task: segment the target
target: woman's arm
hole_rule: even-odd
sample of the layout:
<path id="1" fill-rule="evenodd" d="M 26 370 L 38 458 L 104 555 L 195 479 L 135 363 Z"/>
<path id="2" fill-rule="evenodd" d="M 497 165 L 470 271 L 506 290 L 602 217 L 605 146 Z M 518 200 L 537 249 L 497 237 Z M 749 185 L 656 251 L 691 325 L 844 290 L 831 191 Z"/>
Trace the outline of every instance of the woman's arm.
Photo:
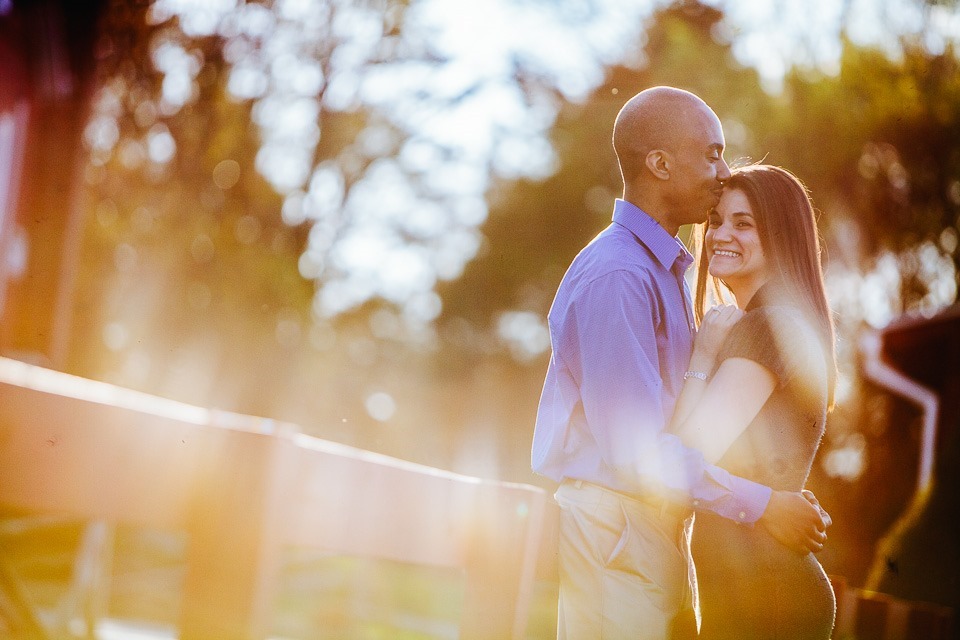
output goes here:
<path id="1" fill-rule="evenodd" d="M 751 359 L 742 357 L 727 357 L 708 382 L 692 377 L 686 380 L 667 430 L 679 437 L 684 445 L 701 451 L 707 461 L 715 464 L 755 417 L 776 387 L 778 378 L 771 370 Z M 819 506 L 815 499 L 797 492 L 773 491 L 767 506 L 758 520 L 777 541 L 802 555 L 821 550 L 826 539 L 825 530 L 830 523 L 830 517 Z M 691 359 L 690 370 L 708 373 L 712 370 L 722 344 L 730 330 L 743 314 L 724 309 L 705 315 Z M 754 338 L 763 340 L 763 336 L 751 334 Z"/>
<path id="2" fill-rule="evenodd" d="M 777 380 L 774 374 L 764 366 L 745 358 L 735 357 L 724 360 L 708 383 L 697 380 L 695 390 L 689 379 L 681 396 L 685 403 L 683 416 L 677 410 L 668 430 L 680 437 L 684 444 L 702 452 L 709 463 L 716 463 L 756 416 L 775 388 Z M 686 387 L 691 387 L 689 394 Z"/>

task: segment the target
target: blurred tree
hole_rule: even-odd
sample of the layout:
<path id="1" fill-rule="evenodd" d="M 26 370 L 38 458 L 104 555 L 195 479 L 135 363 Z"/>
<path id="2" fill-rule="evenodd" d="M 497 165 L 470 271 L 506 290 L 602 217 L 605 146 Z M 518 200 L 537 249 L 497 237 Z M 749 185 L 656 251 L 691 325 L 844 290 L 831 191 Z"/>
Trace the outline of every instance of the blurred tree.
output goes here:
<path id="1" fill-rule="evenodd" d="M 294 421 L 327 437 L 435 464 L 445 464 L 451 456 L 444 434 L 435 443 L 412 446 L 416 430 L 444 432 L 463 415 L 459 402 L 436 401 L 457 392 L 439 389 L 427 365 L 432 335 L 427 323 L 440 307 L 432 288 L 437 278 L 453 278 L 476 251 L 473 226 L 487 214 L 480 192 L 470 192 L 489 168 L 447 139 L 411 129 L 409 121 L 423 113 L 442 114 L 478 108 L 472 101 L 485 92 L 503 90 L 499 76 L 445 85 L 429 78 L 445 61 L 432 50 L 430 25 L 407 26 L 408 2 L 247 3 L 234 9 L 193 7 L 159 0 L 151 3 L 109 3 L 99 30 L 97 91 L 83 139 L 90 157 L 80 173 L 84 185 L 85 235 L 73 312 L 69 367 L 70 371 L 197 404 Z M 394 416 L 388 389 L 405 398 L 408 411 Z M 436 117 L 427 121 L 442 132 L 451 125 Z M 477 421 L 485 432 L 493 422 L 479 411 Z M 509 126 L 497 131 L 497 139 L 509 138 Z"/>
<path id="2" fill-rule="evenodd" d="M 755 70 L 743 68 L 733 56 L 730 32 L 719 10 L 696 2 L 676 2 L 656 12 L 645 30 L 646 40 L 631 66 L 611 67 L 604 82 L 582 103 L 563 103 L 550 137 L 558 156 L 558 172 L 542 180 L 496 181 L 490 191 L 491 215 L 483 227 L 485 240 L 479 257 L 469 264 L 462 278 L 441 287 L 445 308 L 440 324 L 449 342 L 448 365 L 470 375 L 471 365 L 483 359 L 492 345 L 513 338 L 503 320 L 516 311 L 527 312 L 542 323 L 558 282 L 576 251 L 607 224 L 620 184 L 609 134 L 617 110 L 635 91 L 661 83 L 692 89 L 713 106 L 725 125 L 728 161 L 761 159 L 788 167 L 806 181 L 820 210 L 833 303 L 837 311 L 844 400 L 831 418 L 829 434 L 809 483 L 836 515 L 830 551 L 822 557 L 829 570 L 845 574 L 854 584 L 862 584 L 871 563 L 873 546 L 905 507 L 912 486 L 891 479 L 913 477 L 916 467 L 916 414 L 857 377 L 857 336 L 870 312 L 871 296 L 864 291 L 873 265 L 893 262 L 904 276 L 891 311 L 940 308 L 956 299 L 956 269 L 942 264 L 956 265 L 958 146 L 957 58 L 950 46 L 935 54 L 905 38 L 901 60 L 845 40 L 838 75 L 801 67 L 789 72 L 780 94 L 765 93 Z M 529 434 L 549 345 L 529 328 L 524 335 L 538 338 L 540 356 L 519 362 L 530 392 L 518 411 L 526 422 L 519 426 Z"/>
<path id="3" fill-rule="evenodd" d="M 657 12 L 645 31 L 647 39 L 636 66 L 611 68 L 606 79 L 584 103 L 564 103 L 550 137 L 560 158 L 558 171 L 544 180 L 498 181 L 490 189 L 491 216 L 483 228 L 486 240 L 480 257 L 470 264 L 462 278 L 444 286 L 444 318 L 461 317 L 486 328 L 503 309 L 524 308 L 544 312 L 563 271 L 575 252 L 607 222 L 611 197 L 619 194 L 620 183 L 610 142 L 611 123 L 623 101 L 639 89 L 661 83 L 689 88 L 705 98 L 724 121 L 729 161 L 765 159 L 787 165 L 804 178 L 826 214 L 821 221 L 828 238 L 837 219 L 859 223 L 858 259 L 867 259 L 885 250 L 904 252 L 931 241 L 956 263 L 959 201 L 957 136 L 960 83 L 957 58 L 950 45 L 941 54 L 930 54 L 920 42 L 903 41 L 904 59 L 894 61 L 880 51 L 844 42 L 840 73 L 836 77 L 801 67 L 790 72 L 781 95 L 764 94 L 755 70 L 744 68 L 733 55 L 730 31 L 718 9 L 689 1 L 675 3 Z M 902 309 L 918 306 L 926 294 L 920 261 L 906 259 Z"/>
<path id="4" fill-rule="evenodd" d="M 451 335 L 460 335 L 464 321 L 480 332 L 496 331 L 498 317 L 507 311 L 520 309 L 544 317 L 565 269 L 578 250 L 609 223 L 615 197 L 620 197 L 622 185 L 611 140 L 614 118 L 624 102 L 641 89 L 664 83 L 693 91 L 705 99 L 721 117 L 728 131 L 728 158 L 739 157 L 754 146 L 745 123 L 764 119 L 771 108 L 769 99 L 761 90 L 756 72 L 737 63 L 720 27 L 722 15 L 718 10 L 696 2 L 678 2 L 656 12 L 645 29 L 647 40 L 643 49 L 626 56 L 638 58 L 634 65 L 610 67 L 604 80 L 583 103 L 564 102 L 549 136 L 559 158 L 557 172 L 542 180 L 494 181 L 488 196 L 492 213 L 482 229 L 486 238 L 480 256 L 469 264 L 462 277 L 440 287 L 444 302 L 443 324 L 453 328 Z"/>
<path id="5" fill-rule="evenodd" d="M 552 155 L 538 141 L 559 94 L 557 73 L 546 68 L 539 50 L 512 51 L 477 74 L 438 29 L 451 27 L 440 7 L 395 0 L 288 2 L 250 2 L 239 5 L 196 5 L 159 0 L 148 3 L 110 2 L 99 31 L 97 93 L 83 139 L 90 159 L 81 173 L 87 214 L 80 276 L 74 298 L 69 370 L 189 402 L 296 421 L 332 438 L 438 464 L 446 460 L 420 458 L 447 447 L 443 436 L 436 446 L 412 446 L 413 432 L 427 428 L 446 432 L 463 417 L 460 390 L 437 391 L 431 350 L 437 347 L 430 322 L 441 308 L 434 283 L 456 277 L 478 249 L 475 226 L 488 215 L 482 192 L 489 171 L 518 176 L 544 172 Z M 546 9 L 519 3 L 500 10 L 530 21 Z M 579 29 L 592 19 L 570 4 L 561 18 Z M 409 410 L 392 415 L 388 390 L 403 395 Z M 491 432 L 494 419 L 476 411 L 480 431 Z"/>
<path id="6" fill-rule="evenodd" d="M 464 243 L 456 218 L 422 234 L 409 219 L 377 219 L 381 211 L 405 211 L 417 202 L 397 199 L 396 156 L 407 135 L 380 108 L 361 102 L 359 84 L 394 64 L 407 70 L 437 62 L 418 40 L 423 34 L 403 35 L 404 2 L 371 2 L 349 7 L 322 2 L 299 6 L 252 2 L 232 11 L 187 11 L 175 3 L 111 3 L 100 27 L 98 90 L 84 138 L 90 158 L 84 172 L 87 219 L 81 278 L 75 295 L 70 370 L 191 402 L 280 417 L 304 417 L 293 405 L 296 398 L 348 397 L 361 405 L 366 391 L 357 383 L 388 349 L 371 342 L 369 329 L 352 339 L 349 318 L 339 344 L 330 321 L 312 322 L 322 311 L 313 283 L 348 276 L 368 279 L 355 287 L 361 301 L 389 283 L 375 282 L 362 265 L 352 273 L 339 261 L 343 246 L 354 245 L 350 257 L 376 264 L 418 244 L 449 252 L 446 241 Z M 376 334 L 386 342 L 405 328 L 382 312 Z M 341 405 L 310 421 L 318 421 L 352 413 Z M 374 304 L 357 319 L 377 315 Z M 429 315 L 430 299 L 417 301 Z"/>
<path id="7" fill-rule="evenodd" d="M 70 363 L 73 371 L 193 402 L 251 410 L 261 408 L 260 382 L 235 375 L 259 366 L 280 371 L 287 351 L 299 345 L 313 289 L 297 272 L 297 259 L 304 249 L 307 229 L 286 226 L 277 214 L 281 198 L 251 167 L 259 144 L 249 123 L 249 107 L 226 96 L 227 73 L 220 48 L 212 38 L 197 41 L 189 51 L 179 50 L 196 70 L 185 105 L 172 105 L 161 69 L 176 57 L 170 26 L 148 24 L 146 4 L 113 3 L 105 16 L 99 47 L 99 88 L 85 138 L 91 154 L 83 175 L 89 213 L 81 278 L 75 303 L 75 330 Z"/>
<path id="8" fill-rule="evenodd" d="M 831 217 L 841 215 L 859 222 L 859 257 L 869 258 L 888 250 L 900 255 L 901 285 L 899 311 L 922 308 L 930 312 L 935 306 L 926 302 L 932 282 L 925 274 L 932 258 L 915 253 L 919 247 L 929 246 L 953 264 L 954 279 L 960 260 L 957 229 L 960 222 L 960 121 L 960 61 L 949 43 L 941 54 L 933 54 L 920 42 L 904 40 L 902 60 L 893 60 L 878 51 L 845 42 L 839 75 L 833 77 L 794 70 L 787 79 L 784 98 L 786 106 L 777 122 L 765 125 L 771 156 L 789 158 L 822 202 L 839 203 Z"/>

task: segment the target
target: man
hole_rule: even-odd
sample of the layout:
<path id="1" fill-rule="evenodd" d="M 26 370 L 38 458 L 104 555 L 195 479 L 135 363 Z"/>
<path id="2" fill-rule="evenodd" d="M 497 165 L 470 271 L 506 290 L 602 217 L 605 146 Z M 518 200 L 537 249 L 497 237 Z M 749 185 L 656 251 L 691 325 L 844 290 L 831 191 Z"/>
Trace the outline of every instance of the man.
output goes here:
<path id="1" fill-rule="evenodd" d="M 801 552 L 820 549 L 826 537 L 821 511 L 799 493 L 776 492 L 705 463 L 702 454 L 683 446 L 677 437 L 663 432 L 683 384 L 696 329 L 684 273 L 693 259 L 676 235 L 682 225 L 703 222 L 718 200 L 730 173 L 722 155 L 725 143 L 719 118 L 698 96 L 672 87 L 653 87 L 631 97 L 617 116 L 612 137 L 623 180 L 623 197 L 615 202 L 612 224 L 583 249 L 566 272 L 549 313 L 552 353 L 538 411 L 532 454 L 533 470 L 560 483 L 556 498 L 561 508 L 558 637 L 573 640 L 628 638 L 658 639 L 696 632 L 696 582 L 688 547 L 693 510 L 708 510 L 749 526 L 764 525 L 775 539 Z"/>

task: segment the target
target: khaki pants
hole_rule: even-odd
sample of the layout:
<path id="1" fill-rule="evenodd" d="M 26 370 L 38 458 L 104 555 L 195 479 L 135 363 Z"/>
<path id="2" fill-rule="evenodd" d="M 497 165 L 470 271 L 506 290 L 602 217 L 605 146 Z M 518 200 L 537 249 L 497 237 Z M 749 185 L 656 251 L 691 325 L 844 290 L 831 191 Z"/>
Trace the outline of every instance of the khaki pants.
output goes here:
<path id="1" fill-rule="evenodd" d="M 581 481 L 565 481 L 554 495 L 561 508 L 559 553 L 560 589 L 558 616 L 558 639 L 563 640 L 663 640 L 695 636 L 698 619 L 696 600 L 696 578 L 690 553 L 689 541 L 693 520 L 691 512 L 662 501 L 640 500 Z"/>

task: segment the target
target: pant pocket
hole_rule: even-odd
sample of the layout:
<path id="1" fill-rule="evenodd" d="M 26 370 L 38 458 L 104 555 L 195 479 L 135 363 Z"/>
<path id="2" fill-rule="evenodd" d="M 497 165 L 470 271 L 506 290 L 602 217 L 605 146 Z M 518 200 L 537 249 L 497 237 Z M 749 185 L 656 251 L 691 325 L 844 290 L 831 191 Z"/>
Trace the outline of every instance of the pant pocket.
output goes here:
<path id="1" fill-rule="evenodd" d="M 647 514 L 643 509 L 631 510 L 621 508 L 624 523 L 622 532 L 607 561 L 607 568 L 634 574 L 640 579 L 660 588 L 664 593 L 673 594 L 682 599 L 688 583 L 687 559 L 678 546 L 678 536 L 670 534 L 654 513 Z"/>
<path id="2" fill-rule="evenodd" d="M 620 515 L 622 519 L 622 524 L 620 528 L 620 534 L 611 550 L 606 556 L 604 563 L 605 566 L 612 569 L 629 570 L 631 563 L 629 559 L 624 556 L 629 556 L 631 551 L 630 547 L 633 537 L 633 528 L 631 524 L 629 516 L 621 506 L 620 511 Z"/>

